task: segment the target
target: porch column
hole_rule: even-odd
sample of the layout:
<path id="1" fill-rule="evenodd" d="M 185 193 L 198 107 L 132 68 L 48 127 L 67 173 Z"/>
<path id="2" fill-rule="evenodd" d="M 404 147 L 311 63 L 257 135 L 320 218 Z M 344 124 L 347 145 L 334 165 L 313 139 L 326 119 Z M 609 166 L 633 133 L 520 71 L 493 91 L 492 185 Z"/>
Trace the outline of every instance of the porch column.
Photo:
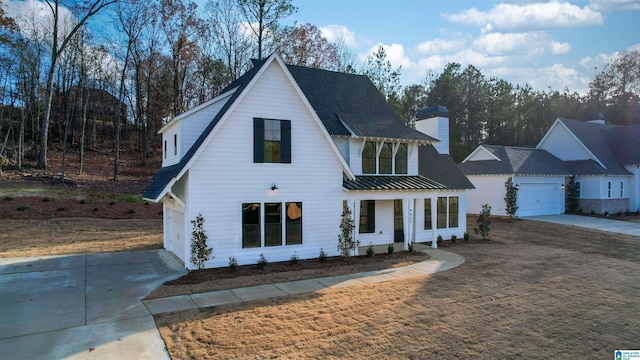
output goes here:
<path id="1" fill-rule="evenodd" d="M 432 232 L 432 248 L 437 248 L 437 198 L 436 194 L 430 198 L 431 208 L 431 212 Z"/>
<path id="2" fill-rule="evenodd" d="M 414 239 L 414 229 L 415 225 L 414 216 L 414 199 L 406 198 L 402 199 L 403 209 L 403 231 L 404 235 L 403 244 L 403 250 L 408 250 L 408 246 Z"/>

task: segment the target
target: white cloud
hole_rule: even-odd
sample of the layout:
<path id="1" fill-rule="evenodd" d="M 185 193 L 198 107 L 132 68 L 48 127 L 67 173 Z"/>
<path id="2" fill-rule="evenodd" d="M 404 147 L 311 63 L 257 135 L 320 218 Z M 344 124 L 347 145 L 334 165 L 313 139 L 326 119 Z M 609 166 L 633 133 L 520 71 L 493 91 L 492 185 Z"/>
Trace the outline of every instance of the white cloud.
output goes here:
<path id="1" fill-rule="evenodd" d="M 449 21 L 466 25 L 475 25 L 481 27 L 483 32 L 523 32 L 537 30 L 598 25 L 602 24 L 604 20 L 603 15 L 587 6 L 583 8 L 566 2 L 552 1 L 551 2 L 539 3 L 509 4 L 501 3 L 486 12 L 473 8 L 454 14 L 445 13 L 440 15 Z"/>
<path id="2" fill-rule="evenodd" d="M 572 46 L 568 43 L 562 43 L 554 41 L 550 45 L 549 49 L 550 49 L 552 55 L 563 55 L 567 54 L 571 52 Z"/>
<path id="3" fill-rule="evenodd" d="M 359 44 L 357 40 L 356 33 L 343 25 L 333 24 L 328 25 L 320 27 L 320 30 L 323 36 L 330 42 L 335 43 L 339 42 L 343 42 L 346 47 L 350 49 L 355 49 L 359 47 Z"/>
<path id="4" fill-rule="evenodd" d="M 437 38 L 437 39 L 426 41 L 418 44 L 416 48 L 418 52 L 425 54 L 437 54 L 443 52 L 459 51 L 466 45 L 466 41 L 460 39 L 446 40 Z"/>
<path id="5" fill-rule="evenodd" d="M 380 43 L 372 47 L 365 53 L 359 56 L 360 60 L 365 65 L 368 57 L 372 54 L 376 52 L 379 46 L 383 47 L 385 51 L 387 59 L 391 64 L 394 69 L 402 66 L 402 70 L 410 69 L 417 65 L 409 58 L 405 52 L 403 45 L 394 43 L 395 44 L 388 45 Z"/>
<path id="6" fill-rule="evenodd" d="M 2 3 L 6 14 L 5 15 L 14 19 L 19 27 L 22 34 L 26 37 L 42 38 L 52 30 L 53 17 L 50 9 L 44 2 L 36 0 L 9 0 Z M 76 18 L 68 8 L 60 6 L 60 27 L 59 27 L 61 35 L 71 30 L 72 26 L 76 23 Z"/>
<path id="7" fill-rule="evenodd" d="M 640 0 L 590 0 L 588 7 L 596 11 L 610 12 L 631 11 L 635 11 L 640 10 Z"/>

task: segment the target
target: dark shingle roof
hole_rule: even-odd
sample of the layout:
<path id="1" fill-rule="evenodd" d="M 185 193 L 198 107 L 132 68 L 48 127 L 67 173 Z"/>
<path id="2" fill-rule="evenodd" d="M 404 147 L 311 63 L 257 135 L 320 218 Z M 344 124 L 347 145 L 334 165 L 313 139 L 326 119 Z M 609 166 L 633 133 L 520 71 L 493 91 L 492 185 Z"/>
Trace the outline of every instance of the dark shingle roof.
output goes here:
<path id="1" fill-rule="evenodd" d="M 434 117 L 444 117 L 448 118 L 449 117 L 449 113 L 448 109 L 444 106 L 438 105 L 439 106 L 434 106 L 427 108 L 422 109 L 417 112 L 417 120 L 428 119 Z"/>
<path id="2" fill-rule="evenodd" d="M 446 189 L 446 186 L 421 176 L 394 176 L 356 176 L 356 180 L 343 179 L 343 187 L 348 190 L 431 190 Z"/>
<path id="3" fill-rule="evenodd" d="M 365 137 L 391 138 L 437 142 L 437 140 L 427 135 L 406 126 L 390 108 L 384 98 L 370 80 L 365 76 L 287 65 L 288 69 L 330 134 L 335 135 L 352 135 L 349 130 L 353 131 L 353 135 Z"/>
<path id="4" fill-rule="evenodd" d="M 567 127 L 604 166 L 602 174 L 617 175 L 629 175 L 629 172 L 621 166 L 621 161 L 615 153 L 607 140 L 607 133 L 620 128 L 616 125 L 595 123 L 586 122 L 577 120 L 565 119 L 559 119 Z"/>
<path id="5" fill-rule="evenodd" d="M 606 137 L 609 145 L 619 160 L 619 164 L 624 165 L 636 165 L 640 164 L 640 125 L 633 125 L 631 126 L 620 127 L 608 131 Z"/>
<path id="6" fill-rule="evenodd" d="M 442 184 L 448 189 L 474 189 L 473 185 L 468 179 L 450 156 L 446 154 L 439 154 L 435 148 L 431 145 L 419 146 L 419 174 L 438 183 Z"/>
<path id="7" fill-rule="evenodd" d="M 571 172 L 566 168 L 565 163 L 545 150 L 529 148 L 500 146 L 483 145 L 484 148 L 495 156 L 501 160 L 468 161 L 459 165 L 460 169 L 467 175 L 486 175 L 505 174 L 528 175 L 571 175 Z"/>

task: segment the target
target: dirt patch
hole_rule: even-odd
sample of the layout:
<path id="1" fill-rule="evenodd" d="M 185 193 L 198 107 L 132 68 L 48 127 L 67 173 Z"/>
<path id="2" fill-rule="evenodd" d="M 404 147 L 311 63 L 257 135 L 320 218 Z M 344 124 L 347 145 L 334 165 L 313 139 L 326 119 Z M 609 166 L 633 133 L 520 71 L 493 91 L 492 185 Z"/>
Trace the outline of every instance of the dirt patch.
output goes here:
<path id="1" fill-rule="evenodd" d="M 405 281 L 393 281 L 229 305 L 158 315 L 156 321 L 172 358 L 233 358 L 242 359 L 265 358 L 369 358 L 374 359 L 405 358 L 409 359 L 490 358 L 608 358 L 618 348 L 635 348 L 640 337 L 640 326 L 637 279 L 640 275 L 640 238 L 531 221 L 495 219 L 493 224 L 492 241 L 460 242 L 446 249 L 466 257 L 465 264 L 449 271 Z M 476 223 L 471 217 L 470 228 Z"/>
<path id="2" fill-rule="evenodd" d="M 429 256 L 420 252 L 409 252 L 404 251 L 391 254 L 376 254 L 371 257 L 361 256 L 345 258 L 341 257 L 329 257 L 325 263 L 321 263 L 317 259 L 301 260 L 294 264 L 288 262 L 270 263 L 262 270 L 258 269 L 256 265 L 241 266 L 234 270 L 223 268 L 209 269 L 192 271 L 188 274 L 178 279 L 170 281 L 159 287 L 147 296 L 147 299 L 228 289 L 321 277 L 332 276 L 404 266 L 427 260 Z"/>

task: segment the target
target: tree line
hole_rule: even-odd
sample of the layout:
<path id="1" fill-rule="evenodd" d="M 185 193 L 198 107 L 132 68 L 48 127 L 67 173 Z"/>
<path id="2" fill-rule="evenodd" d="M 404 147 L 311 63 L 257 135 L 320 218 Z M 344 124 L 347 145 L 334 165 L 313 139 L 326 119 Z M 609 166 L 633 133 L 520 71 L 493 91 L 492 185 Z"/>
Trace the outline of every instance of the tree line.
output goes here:
<path id="1" fill-rule="evenodd" d="M 141 164 L 160 150 L 159 129 L 173 117 L 210 99 L 251 67 L 251 58 L 262 58 L 277 50 L 286 63 L 368 75 L 400 117 L 412 127 L 418 108 L 444 104 L 450 110 L 452 155 L 458 161 L 480 143 L 487 142 L 511 145 L 530 145 L 536 142 L 557 116 L 577 118 L 601 111 L 610 122 L 624 124 L 638 123 L 638 52 L 624 52 L 594 78 L 587 95 L 553 90 L 541 91 L 485 76 L 475 67 L 449 63 L 441 74 L 430 73 L 423 83 L 402 87 L 400 81 L 401 68 L 393 69 L 381 45 L 362 65 L 342 42 L 330 43 L 314 24 L 282 25 L 283 21 L 298 10 L 290 0 L 208 0 L 202 8 L 186 0 L 87 0 L 81 1 L 45 0 L 39 3 L 52 20 L 43 23 L 35 14 L 12 20 L 0 12 L 0 162 L 22 168 L 24 156 L 36 157 L 40 168 L 48 168 L 47 149 L 51 144 L 62 148 L 61 174 L 63 180 L 67 149 L 79 154 L 80 171 L 86 149 L 108 149 L 113 155 L 113 179 L 118 180 L 118 154 L 123 148 L 139 151 Z"/>

